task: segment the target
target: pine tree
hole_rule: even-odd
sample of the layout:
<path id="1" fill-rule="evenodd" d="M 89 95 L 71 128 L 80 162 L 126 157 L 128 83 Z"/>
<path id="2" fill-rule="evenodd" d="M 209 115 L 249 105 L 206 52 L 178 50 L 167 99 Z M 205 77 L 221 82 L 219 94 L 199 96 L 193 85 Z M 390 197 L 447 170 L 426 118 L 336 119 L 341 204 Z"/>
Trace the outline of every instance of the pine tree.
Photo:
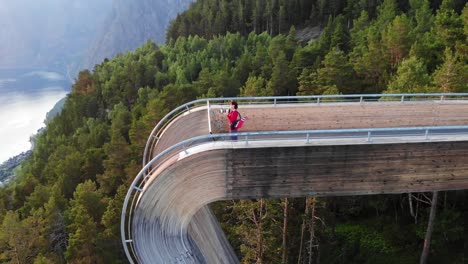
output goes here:
<path id="1" fill-rule="evenodd" d="M 386 91 L 386 93 L 421 93 L 430 92 L 429 87 L 431 80 L 426 68 L 422 61 L 419 60 L 415 57 L 410 57 L 403 60 L 398 68 L 397 73 L 394 78 L 390 82 Z"/>
<path id="2" fill-rule="evenodd" d="M 87 181 L 79 185 L 78 185 L 74 194 L 74 198 L 70 202 L 70 208 L 67 212 L 66 217 L 67 227 L 70 234 L 69 241 L 65 255 L 68 262 L 71 263 L 93 263 L 102 261 L 99 256 L 97 245 L 98 237 L 96 235 L 98 231 L 98 223 L 101 218 L 105 208 L 102 202 L 102 195 L 96 188 L 96 184 L 91 181 Z"/>
<path id="3" fill-rule="evenodd" d="M 44 235 L 44 222 L 42 216 L 43 210 L 42 208 L 33 212 L 29 217 L 20 220 L 18 213 L 13 211 L 7 211 L 6 215 L 4 216 L 2 224 L 0 227 L 0 249 L 2 253 L 0 256 L 1 261 L 9 260 L 13 263 L 31 263 L 40 252 L 45 252 L 46 242 Z"/>
<path id="4" fill-rule="evenodd" d="M 193 85 L 196 90 L 198 94 L 203 95 L 201 96 L 206 95 L 206 94 L 211 87 L 213 87 L 213 79 L 212 75 L 207 67 L 204 67 L 200 72 L 196 81 L 193 82 Z"/>
<path id="5" fill-rule="evenodd" d="M 396 69 L 400 61 L 408 55 L 413 39 L 411 34 L 412 30 L 411 20 L 404 14 L 399 16 L 398 16 L 388 25 L 386 29 L 382 34 L 382 40 L 385 52 L 391 65 L 392 69 Z"/>
<path id="6" fill-rule="evenodd" d="M 242 84 L 246 82 L 249 75 L 253 70 L 252 65 L 252 57 L 253 57 L 250 51 L 249 50 L 245 50 L 238 60 L 237 59 L 236 65 L 233 71 L 233 74 L 238 81 Z"/>
<path id="7" fill-rule="evenodd" d="M 463 21 L 464 27 L 464 32 L 465 36 L 467 39 L 468 41 L 468 3 L 467 3 L 464 8 L 462 12 L 462 14 L 461 16 Z"/>
<path id="8" fill-rule="evenodd" d="M 353 21 L 354 26 L 350 31 L 350 45 L 352 49 L 349 55 L 352 58 L 357 58 L 363 55 L 367 47 L 367 35 L 369 23 L 369 19 L 368 15 L 366 11 L 362 11 L 359 17 Z"/>
<path id="9" fill-rule="evenodd" d="M 460 16 L 454 11 L 453 6 L 453 0 L 444 0 L 441 5 L 437 12 L 435 19 L 435 23 L 434 32 L 437 36 L 438 40 L 442 42 L 444 46 L 452 48 L 454 47 L 457 41 L 464 41 L 466 40 L 463 33 L 463 22 Z"/>
<path id="10" fill-rule="evenodd" d="M 378 14 L 377 18 L 375 22 L 375 25 L 379 31 L 383 31 L 387 26 L 387 25 L 391 23 L 398 14 L 398 12 L 397 5 L 395 0 L 384 0 L 382 4 L 378 7 Z"/>
<path id="11" fill-rule="evenodd" d="M 101 222 L 104 227 L 104 230 L 102 234 L 102 245 L 103 255 L 105 255 L 105 259 L 114 263 L 127 259 L 124 254 L 121 242 L 121 235 L 120 224 L 122 209 L 122 205 L 124 201 L 127 190 L 127 186 L 122 184 L 118 189 L 116 194 L 114 198 L 110 200 L 108 204 L 105 212 L 102 217 L 102 221 Z"/>
<path id="12" fill-rule="evenodd" d="M 345 25 L 345 20 L 344 16 L 340 15 L 338 16 L 337 16 L 334 22 L 334 28 L 333 32 L 331 36 L 331 42 L 330 46 L 333 47 L 337 47 L 343 51 L 347 51 L 349 46 L 349 42 L 350 38 L 349 33 L 346 26 Z"/>
<path id="13" fill-rule="evenodd" d="M 386 81 L 387 70 L 390 64 L 383 52 L 378 32 L 376 26 L 370 26 L 367 30 L 367 46 L 361 47 L 358 52 L 351 55 L 351 61 L 353 68 L 360 80 L 360 85 L 366 89 L 371 91 L 371 93 L 378 93 L 382 91 Z"/>
<path id="14" fill-rule="evenodd" d="M 434 72 L 434 82 L 438 90 L 445 93 L 452 92 L 464 92 L 468 91 L 468 74 L 466 65 L 458 60 L 450 49 L 451 48 L 446 48 L 445 53 L 444 63 Z"/>
<path id="15" fill-rule="evenodd" d="M 286 38 L 285 44 L 283 49 L 285 53 L 286 57 L 286 59 L 290 62 L 291 62 L 296 51 L 299 47 L 298 41 L 296 35 L 296 30 L 294 26 L 291 26 L 287 35 Z"/>
<path id="16" fill-rule="evenodd" d="M 126 107 L 122 104 L 117 104 L 110 114 L 110 118 L 112 121 L 110 132 L 111 141 L 104 145 L 104 150 L 107 156 L 103 163 L 105 171 L 102 175 L 98 175 L 97 180 L 100 186 L 100 189 L 105 193 L 111 193 L 117 189 L 126 178 L 124 169 L 129 160 L 130 153 L 129 144 L 129 133 L 131 116 Z"/>
<path id="17" fill-rule="evenodd" d="M 271 78 L 268 83 L 268 89 L 274 92 L 274 95 L 294 95 L 296 92 L 297 83 L 296 85 L 296 77 L 294 71 L 290 68 L 285 56 L 284 52 L 280 51 L 278 55 L 274 60 L 274 64 Z"/>
<path id="18" fill-rule="evenodd" d="M 344 52 L 337 48 L 333 48 L 325 57 L 322 63 L 322 67 L 316 71 L 316 75 L 313 75 L 313 82 L 316 86 L 315 90 L 321 94 L 332 86 L 336 86 L 339 91 L 343 93 L 352 93 L 354 84 L 350 81 L 353 75 L 352 68 L 347 62 L 348 61 Z"/>
<path id="19" fill-rule="evenodd" d="M 298 95 L 320 95 L 321 91 L 317 90 L 318 86 L 316 83 L 317 77 L 316 78 L 317 75 L 315 71 L 311 68 L 308 67 L 303 69 L 298 79 L 299 83 L 298 91 Z"/>
<path id="20" fill-rule="evenodd" d="M 90 263 L 88 264 L 99 262 L 99 255 L 95 245 L 97 240 L 96 235 L 98 231 L 96 223 L 93 220 L 88 214 L 83 205 L 77 205 L 69 210 L 69 218 L 73 220 L 69 226 L 70 234 L 69 241 L 65 255 L 68 263 Z"/>
<path id="21" fill-rule="evenodd" d="M 44 206 L 45 211 L 44 214 L 44 219 L 46 228 L 45 231 L 45 237 L 49 243 L 48 250 L 56 259 L 63 260 L 68 240 L 68 235 L 66 230 L 66 226 L 64 216 L 64 211 L 67 206 L 67 202 L 65 198 L 61 195 L 60 191 L 57 185 L 53 185 L 51 192 L 51 196 L 47 202 Z"/>
<path id="22" fill-rule="evenodd" d="M 271 90 L 266 88 L 266 83 L 265 79 L 260 76 L 256 77 L 257 76 L 250 75 L 245 84 L 241 89 L 241 93 L 239 93 L 243 96 L 273 96 L 274 92 Z"/>
<path id="23" fill-rule="evenodd" d="M 413 15 L 416 22 L 416 25 L 414 29 L 415 34 L 419 35 L 424 34 L 424 33 L 429 31 L 432 27 L 434 22 L 434 17 L 428 0 L 410 0 L 411 9 L 410 12 Z"/>

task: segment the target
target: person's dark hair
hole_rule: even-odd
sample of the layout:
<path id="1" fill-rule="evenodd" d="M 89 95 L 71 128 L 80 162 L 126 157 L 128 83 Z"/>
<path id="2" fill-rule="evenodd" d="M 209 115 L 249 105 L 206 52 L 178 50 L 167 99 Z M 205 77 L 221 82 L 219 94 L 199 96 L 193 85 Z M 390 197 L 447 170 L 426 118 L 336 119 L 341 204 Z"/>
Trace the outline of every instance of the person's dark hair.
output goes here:
<path id="1" fill-rule="evenodd" d="M 238 103 L 235 101 L 231 101 L 231 103 L 229 104 L 234 105 L 234 109 L 238 109 Z"/>

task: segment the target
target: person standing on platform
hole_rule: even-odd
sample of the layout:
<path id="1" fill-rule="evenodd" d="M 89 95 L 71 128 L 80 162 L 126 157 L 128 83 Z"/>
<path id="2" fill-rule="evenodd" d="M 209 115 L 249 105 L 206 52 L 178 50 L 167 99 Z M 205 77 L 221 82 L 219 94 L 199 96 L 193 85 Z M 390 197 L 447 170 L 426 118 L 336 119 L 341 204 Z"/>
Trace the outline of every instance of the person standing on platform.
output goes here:
<path id="1" fill-rule="evenodd" d="M 237 130 L 236 126 L 240 116 L 238 110 L 238 105 L 236 101 L 231 101 L 230 104 L 230 108 L 229 108 L 227 116 L 229 121 L 231 137 L 231 140 L 237 140 Z"/>

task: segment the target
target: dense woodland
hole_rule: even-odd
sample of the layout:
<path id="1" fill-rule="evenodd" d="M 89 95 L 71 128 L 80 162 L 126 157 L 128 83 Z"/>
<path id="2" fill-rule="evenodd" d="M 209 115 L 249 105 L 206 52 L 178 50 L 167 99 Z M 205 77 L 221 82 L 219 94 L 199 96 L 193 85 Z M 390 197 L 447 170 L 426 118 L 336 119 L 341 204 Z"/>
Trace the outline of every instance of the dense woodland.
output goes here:
<path id="1" fill-rule="evenodd" d="M 96 65 L 93 71 L 80 72 L 60 114 L 48 123 L 44 132 L 37 137 L 33 153 L 17 172 L 17 177 L 0 191 L 0 263 L 127 263 L 120 240 L 120 214 L 124 197 L 129 185 L 141 167 L 142 153 L 148 136 L 155 124 L 168 112 L 179 105 L 197 98 L 230 96 L 356 93 L 433 92 L 468 92 L 468 6 L 449 0 L 438 1 L 416 0 L 397 4 L 395 0 L 343 1 L 207 0 L 198 2 L 174 21 L 169 30 L 167 45 L 159 46 L 149 42 L 137 49 Z M 431 194 L 403 194 L 344 197 L 313 197 L 290 199 L 227 201 L 211 205 L 242 263 L 419 263 L 430 210 Z M 465 191 L 440 192 L 428 263 L 462 263 L 465 243 L 464 222 L 466 218 Z M 295 26 L 324 25 L 320 37 L 302 45 L 297 41 Z M 222 26 L 217 30 L 213 21 L 214 13 Z M 213 5 L 225 11 L 213 12 Z"/>

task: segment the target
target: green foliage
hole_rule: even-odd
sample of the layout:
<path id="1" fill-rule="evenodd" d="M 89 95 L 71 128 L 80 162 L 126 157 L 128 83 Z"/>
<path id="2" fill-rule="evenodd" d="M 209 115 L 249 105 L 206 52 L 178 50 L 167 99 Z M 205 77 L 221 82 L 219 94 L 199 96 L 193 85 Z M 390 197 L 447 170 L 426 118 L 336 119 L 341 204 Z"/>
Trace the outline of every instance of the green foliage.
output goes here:
<path id="1" fill-rule="evenodd" d="M 239 93 L 243 96 L 270 96 L 274 94 L 272 90 L 267 88 L 266 89 L 266 84 L 265 79 L 260 76 L 258 77 L 254 76 L 250 76 L 247 80 L 245 84 L 241 89 L 241 93 Z"/>
<path id="2" fill-rule="evenodd" d="M 70 219 L 73 219 L 73 223 L 69 227 L 70 232 L 68 244 L 65 256 L 68 263 L 93 263 L 98 261 L 98 251 L 95 245 L 96 243 L 96 239 L 97 225 L 87 213 L 84 206 L 78 205 L 70 210 Z"/>
<path id="3" fill-rule="evenodd" d="M 17 172 L 17 177 L 5 187 L 0 188 L 0 262 L 27 263 L 125 263 L 120 239 L 120 211 L 128 186 L 140 169 L 142 154 L 148 135 L 160 119 L 175 107 L 197 98 L 210 97 L 316 94 L 444 91 L 455 92 L 468 92 L 468 4 L 462 11 L 460 2 L 443 1 L 439 9 L 437 1 L 411 0 L 407 3 L 390 0 L 353 1 L 335 0 L 234 0 L 230 1 L 202 0 L 194 3 L 190 9 L 177 17 L 168 30 L 168 44 L 160 47 L 149 41 L 134 51 L 119 55 L 96 66 L 93 71 L 81 71 L 64 103 L 62 112 L 49 121 L 44 132 L 37 136 L 33 152 Z M 419 257 L 425 225 L 424 220 L 415 223 L 404 196 L 366 196 L 368 197 L 324 198 L 317 201 L 316 218 L 312 218 L 306 201 L 298 199 L 291 203 L 288 248 L 288 263 L 297 263 L 302 236 L 302 257 L 306 256 L 306 244 L 310 238 L 310 223 L 315 222 L 314 248 L 310 251 L 321 258 L 321 263 L 415 263 Z M 282 201 L 265 199 L 262 206 L 259 201 L 224 202 L 216 211 L 235 250 L 244 262 L 255 262 L 260 258 L 269 263 L 281 262 Z M 432 255 L 436 261 L 460 262 L 462 245 L 460 204 L 454 194 L 449 193 L 446 207 L 436 220 Z M 301 46 L 296 35 L 304 26 L 320 26 L 321 35 Z M 421 204 L 419 219 L 423 219 L 428 212 Z M 260 237 L 263 246 L 258 248 Z"/>
<path id="4" fill-rule="evenodd" d="M 242 0 L 224 1 L 220 2 L 216 0 L 202 0 L 194 3 L 189 9 L 172 21 L 167 31 L 166 38 L 169 44 L 171 39 L 175 40 L 181 36 L 187 37 L 190 35 L 196 35 L 209 38 L 228 32 L 239 32 L 244 35 L 250 32 L 260 33 L 265 31 L 272 35 L 282 34 L 287 33 L 291 25 L 298 25 L 303 23 L 316 14 L 310 14 L 315 1 L 293 0 Z M 343 7 L 345 1 L 333 1 L 339 3 L 336 5 L 322 5 L 319 11 L 319 21 L 326 19 L 327 14 L 337 14 Z"/>
<path id="5" fill-rule="evenodd" d="M 385 53 L 380 41 L 381 37 L 376 25 L 370 25 L 366 31 L 366 43 L 362 46 L 353 49 L 353 51 L 350 55 L 350 61 L 362 86 L 366 89 L 363 90 L 372 89 L 374 93 L 380 93 L 385 87 L 387 71 L 389 67 L 389 63 L 386 59 Z"/>
<path id="6" fill-rule="evenodd" d="M 42 220 L 36 214 L 22 220 L 16 212 L 8 211 L 4 217 L 2 224 L 0 227 L 0 252 L 4 252 L 0 256 L 1 261 L 17 263 L 29 263 L 33 261 L 34 256 L 38 254 L 41 251 L 45 251 L 46 242 L 42 234 L 44 229 Z"/>
<path id="7" fill-rule="evenodd" d="M 280 230 L 282 225 L 276 221 L 281 219 L 281 209 L 276 205 L 277 201 L 255 200 L 256 201 L 242 200 L 233 203 L 232 208 L 237 223 L 232 228 L 232 232 L 241 238 L 240 253 L 242 257 L 241 263 L 266 262 L 276 262 L 280 261 L 280 247 L 281 243 L 280 239 L 281 235 Z"/>
<path id="8" fill-rule="evenodd" d="M 415 22 L 416 20 L 416 25 L 414 30 L 416 34 L 424 34 L 424 33 L 429 31 L 433 25 L 434 21 L 434 17 L 431 11 L 429 1 L 427 0 L 410 0 L 411 9 L 410 11 L 414 17 Z"/>
<path id="9" fill-rule="evenodd" d="M 371 253 L 393 253 L 396 251 L 394 246 L 392 246 L 390 242 L 386 240 L 382 233 L 375 230 L 369 230 L 369 227 L 360 225 L 345 224 L 335 226 L 334 232 L 338 237 L 340 239 L 344 239 L 347 243 L 354 244 L 358 246 Z"/>
<path id="10" fill-rule="evenodd" d="M 467 3 L 464 8 L 462 12 L 462 16 L 464 27 L 464 33 L 467 38 L 468 36 L 468 3 Z"/>
<path id="11" fill-rule="evenodd" d="M 466 40 L 463 33 L 463 22 L 460 16 L 452 9 L 446 6 L 442 5 L 443 6 L 439 9 L 435 18 L 435 25 L 434 30 L 436 35 L 438 39 L 444 46 L 449 47 L 454 47 L 457 41 L 462 41 Z"/>
<path id="12" fill-rule="evenodd" d="M 66 217 L 67 227 L 69 234 L 69 241 L 65 255 L 68 262 L 73 263 L 93 263 L 100 260 L 96 245 L 98 240 L 96 234 L 98 230 L 98 222 L 101 218 L 104 211 L 105 207 L 102 201 L 102 194 L 96 190 L 96 184 L 91 181 L 87 181 L 78 185 L 74 193 L 73 198 L 70 202 L 70 208 L 67 212 Z"/>
<path id="13" fill-rule="evenodd" d="M 289 63 L 286 61 L 286 57 L 283 51 L 278 53 L 274 61 L 274 65 L 270 81 L 268 83 L 268 90 L 272 91 L 276 95 L 294 95 L 296 92 L 297 83 L 296 73 L 289 67 Z"/>
<path id="14" fill-rule="evenodd" d="M 332 87 L 340 93 L 348 93 L 352 91 L 353 85 L 352 81 L 353 69 L 347 62 L 344 52 L 334 47 L 325 57 L 322 63 L 322 67 L 316 71 L 310 72 L 310 69 L 305 69 L 302 74 L 300 80 L 300 86 L 299 88 L 300 94 L 324 94 L 324 92 Z"/>
<path id="15" fill-rule="evenodd" d="M 66 249 L 68 238 L 68 234 L 66 230 L 65 222 L 64 217 L 64 212 L 67 207 L 67 202 L 61 195 L 54 185 L 51 192 L 51 196 L 46 204 L 44 204 L 44 215 L 43 215 L 45 226 L 44 236 L 48 242 L 48 252 L 52 258 L 59 260 L 64 260 L 64 253 Z"/>
<path id="16" fill-rule="evenodd" d="M 411 33 L 413 29 L 410 19 L 404 14 L 403 15 L 397 16 L 394 19 L 386 28 L 386 29 L 382 34 L 382 38 L 383 46 L 387 59 L 390 63 L 392 69 L 395 69 L 402 59 L 408 55 L 411 45 L 413 42 L 413 38 Z"/>
<path id="17" fill-rule="evenodd" d="M 115 263 L 126 263 L 125 261 L 126 257 L 123 250 L 121 246 L 120 227 L 120 223 L 122 207 L 127 190 L 126 186 L 122 184 L 119 188 L 115 197 L 110 200 L 104 213 L 102 217 L 101 224 L 103 225 L 104 229 L 101 235 L 100 250 L 105 259 L 110 262 Z"/>
<path id="18" fill-rule="evenodd" d="M 34 260 L 34 264 L 46 264 L 53 263 L 53 261 L 45 256 L 41 254 L 39 254 Z"/>
<path id="19" fill-rule="evenodd" d="M 429 88 L 431 81 L 430 77 L 427 72 L 425 65 L 419 60 L 415 57 L 409 57 L 401 62 L 400 66 L 398 68 L 397 73 L 394 77 L 390 82 L 386 91 L 386 93 L 420 93 L 431 92 L 431 89 Z"/>
<path id="20" fill-rule="evenodd" d="M 464 92 L 468 91 L 468 77 L 467 66 L 464 62 L 457 59 L 451 50 L 448 47 L 445 51 L 444 63 L 435 71 L 434 76 L 434 81 L 437 89 L 443 92 Z"/>
<path id="21" fill-rule="evenodd" d="M 34 209 L 38 209 L 42 207 L 50 198 L 50 187 L 41 185 L 37 185 L 31 195 L 26 198 L 26 201 L 20 211 L 23 215 L 29 215 L 30 211 Z"/>

